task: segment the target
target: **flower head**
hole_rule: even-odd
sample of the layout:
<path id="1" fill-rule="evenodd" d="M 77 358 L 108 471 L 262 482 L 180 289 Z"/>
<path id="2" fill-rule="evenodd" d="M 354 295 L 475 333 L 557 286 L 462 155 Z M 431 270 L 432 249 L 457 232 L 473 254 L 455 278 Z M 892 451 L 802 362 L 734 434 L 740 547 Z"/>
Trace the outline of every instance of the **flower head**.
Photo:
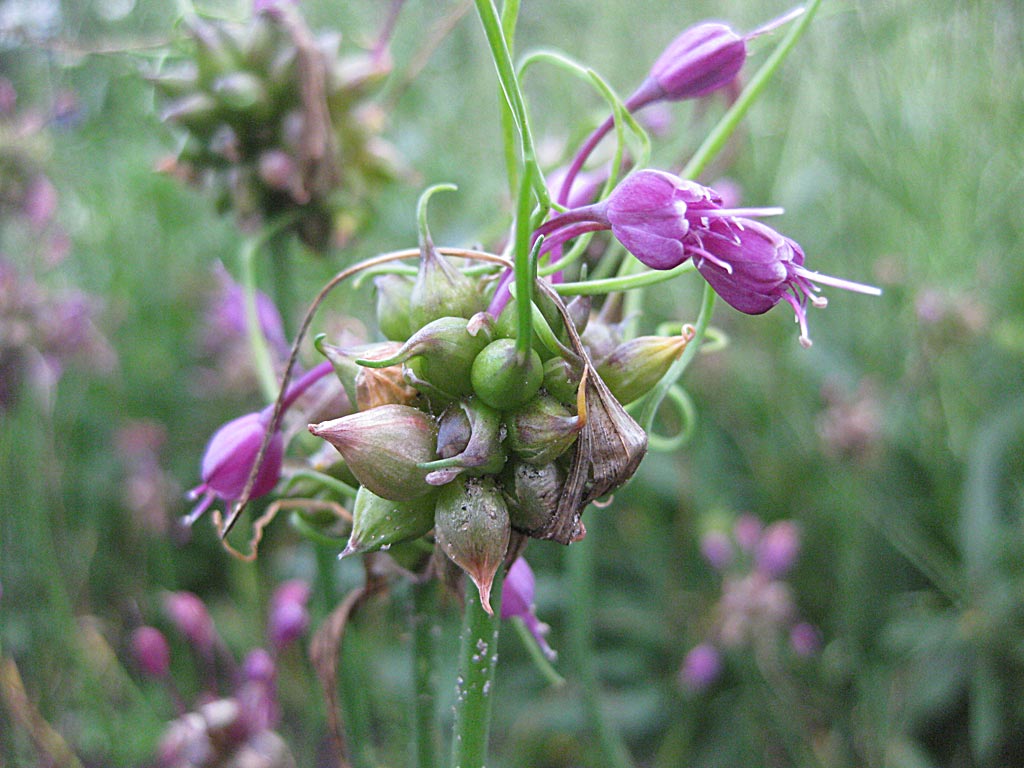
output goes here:
<path id="1" fill-rule="evenodd" d="M 549 660 L 554 661 L 558 654 L 549 646 L 546 637 L 550 627 L 538 620 L 535 612 L 534 599 L 535 579 L 531 568 L 523 557 L 518 557 L 510 568 L 503 584 L 501 607 L 501 619 L 518 618 L 522 620 L 535 639 L 541 651 Z"/>

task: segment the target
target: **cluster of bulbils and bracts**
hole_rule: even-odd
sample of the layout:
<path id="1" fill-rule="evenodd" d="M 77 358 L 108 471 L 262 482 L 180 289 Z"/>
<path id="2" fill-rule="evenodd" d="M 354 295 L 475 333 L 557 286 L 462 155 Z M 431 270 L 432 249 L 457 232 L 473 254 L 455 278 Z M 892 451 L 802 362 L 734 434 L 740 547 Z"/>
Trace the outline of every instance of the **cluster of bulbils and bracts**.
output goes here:
<path id="1" fill-rule="evenodd" d="M 242 222 L 262 221 L 289 214 L 300 237 L 310 248 L 321 249 L 354 233 L 368 214 L 372 192 L 396 175 L 398 166 L 393 148 L 380 137 L 381 118 L 370 99 L 390 71 L 390 59 L 383 43 L 371 52 L 341 55 L 339 34 L 312 35 L 294 3 L 258 3 L 259 10 L 246 25 L 191 16 L 183 25 L 187 35 L 185 55 L 149 78 L 166 102 L 163 119 L 183 131 L 183 143 L 175 158 L 164 163 L 163 168 L 187 180 L 212 187 L 220 211 L 233 210 Z"/>
<path id="2" fill-rule="evenodd" d="M 623 408 L 654 388 L 691 339 L 691 328 L 676 337 L 623 338 L 608 311 L 617 305 L 611 297 L 592 318 L 588 301 L 577 298 L 565 305 L 543 281 L 535 283 L 534 304 L 550 333 L 537 335 L 524 350 L 519 342 L 516 304 L 509 291 L 512 276 L 463 272 L 441 255 L 421 223 L 420 261 L 416 277 L 390 273 L 376 278 L 378 326 L 388 341 L 352 350 L 317 341 L 347 391 L 354 412 L 309 427 L 338 450 L 344 462 L 330 469 L 358 483 L 346 555 L 388 548 L 394 556 L 408 543 L 431 535 L 442 564 L 454 563 L 475 581 L 485 607 L 496 570 L 516 554 L 527 537 L 570 543 L 585 535 L 580 513 L 589 503 L 616 490 L 633 474 L 646 450 L 647 435 Z M 634 170 L 602 200 L 567 203 L 587 156 L 612 124 L 606 121 L 584 144 L 554 196 L 562 208 L 533 233 L 542 257 L 584 233 L 607 229 L 635 258 L 653 269 L 670 269 L 692 259 L 698 272 L 732 307 L 750 314 L 763 313 L 783 299 L 794 307 L 806 345 L 806 303 L 820 304 L 818 282 L 868 292 L 872 289 L 808 272 L 800 246 L 753 218 L 776 210 L 731 208 L 711 189 L 658 170 Z M 626 105 L 634 111 L 654 102 L 702 96 L 732 83 L 746 57 L 746 39 L 721 24 L 705 23 L 687 30 L 670 45 Z M 237 419 L 215 435 L 204 459 L 201 511 L 215 497 L 238 499 L 272 417 L 270 409 Z M 279 432 L 273 435 L 253 484 L 254 497 L 270 491 L 280 474 L 283 446 Z M 284 403 L 293 402 L 311 377 L 327 373 L 321 364 L 288 390 Z"/>

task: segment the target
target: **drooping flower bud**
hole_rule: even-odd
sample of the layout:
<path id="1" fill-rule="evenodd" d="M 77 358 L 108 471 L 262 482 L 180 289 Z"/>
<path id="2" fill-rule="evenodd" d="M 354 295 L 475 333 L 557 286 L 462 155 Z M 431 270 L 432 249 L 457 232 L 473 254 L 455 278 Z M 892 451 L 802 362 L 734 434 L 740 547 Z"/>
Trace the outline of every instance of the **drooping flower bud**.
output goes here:
<path id="1" fill-rule="evenodd" d="M 473 361 L 471 372 L 472 389 L 485 403 L 498 410 L 506 410 L 515 408 L 527 402 L 536 395 L 543 381 L 543 365 L 537 352 L 531 349 L 525 356 L 519 353 L 514 339 L 497 339 L 485 347 Z"/>
<path id="2" fill-rule="evenodd" d="M 651 93 L 639 99 L 643 104 L 660 99 L 674 101 L 704 96 L 731 83 L 737 75 L 745 62 L 747 52 L 745 39 L 726 25 L 713 22 L 703 22 L 684 31 L 672 41 L 653 64 L 647 80 L 639 90 Z M 630 103 L 632 108 L 638 108 L 639 104 Z"/>
<path id="3" fill-rule="evenodd" d="M 183 591 L 166 593 L 163 603 L 164 611 L 170 621 L 188 642 L 202 654 L 209 655 L 213 653 L 216 637 L 216 631 L 211 617 L 204 602 L 194 593 Z"/>
<path id="4" fill-rule="evenodd" d="M 507 552 L 511 533 L 508 511 L 500 490 L 492 477 L 466 478 L 458 477 L 440 490 L 435 515 L 435 536 L 443 552 L 470 576 L 479 591 L 481 606 L 489 613 L 493 613 L 490 604 L 490 592 L 494 577 Z"/>
<path id="5" fill-rule="evenodd" d="M 436 428 L 434 420 L 424 412 L 405 405 L 384 405 L 367 411 L 358 412 L 337 419 L 308 426 L 311 432 L 331 443 L 342 455 L 355 477 L 377 495 L 393 501 L 408 501 L 424 495 L 433 489 L 425 480 L 427 472 L 418 465 L 435 460 Z"/>
<path id="6" fill-rule="evenodd" d="M 240 498 L 258 454 L 272 411 L 267 408 L 263 411 L 250 413 L 226 423 L 211 437 L 203 457 L 201 468 L 202 483 L 188 493 L 192 499 L 203 498 L 183 522 L 187 525 L 193 523 L 219 497 L 228 501 Z M 277 430 L 269 442 L 249 498 L 257 498 L 270 492 L 277 483 L 281 472 L 284 447 L 282 434 Z"/>
<path id="7" fill-rule="evenodd" d="M 557 654 L 549 645 L 546 638 L 549 627 L 538 620 L 534 605 L 535 577 L 527 561 L 522 557 L 518 557 L 509 569 L 502 586 L 501 619 L 517 618 L 521 619 L 533 636 L 543 654 L 552 662 L 557 658 Z"/>
<path id="8" fill-rule="evenodd" d="M 694 328 L 685 325 L 682 335 L 669 337 L 649 336 L 637 337 L 621 344 L 607 357 L 598 364 L 597 370 L 613 394 L 620 403 L 627 405 L 648 393 L 668 371 L 685 349 L 694 334 Z"/>
<path id="9" fill-rule="evenodd" d="M 373 278 L 377 293 L 376 316 L 378 327 L 385 338 L 396 341 L 406 341 L 414 330 L 410 318 L 410 304 L 413 287 L 413 281 L 405 275 L 385 274 Z"/>
<path id="10" fill-rule="evenodd" d="M 539 466 L 524 462 L 515 462 L 503 480 L 503 487 L 508 503 L 510 522 L 514 529 L 530 536 L 540 537 L 549 525 L 557 510 L 559 499 L 563 491 L 565 482 L 565 471 L 555 463 Z"/>
<path id="11" fill-rule="evenodd" d="M 435 496 L 425 495 L 410 501 L 398 502 L 385 499 L 363 486 L 358 490 L 352 512 L 353 522 L 349 541 L 339 557 L 386 549 L 396 544 L 424 536 L 434 525 Z"/>
<path id="12" fill-rule="evenodd" d="M 276 588 L 270 600 L 267 625 L 267 635 L 271 645 L 275 650 L 279 651 L 302 636 L 309 627 L 310 617 L 307 607 L 311 592 L 309 584 L 301 580 L 294 579 L 283 582 Z"/>
<path id="13" fill-rule="evenodd" d="M 432 321 L 413 334 L 393 356 L 375 360 L 362 359 L 358 364 L 372 368 L 383 368 L 410 361 L 409 366 L 417 378 L 439 391 L 453 397 L 470 394 L 470 373 L 475 359 L 488 343 L 489 335 L 484 331 L 474 334 L 470 330 L 468 319 L 460 317 L 441 317 Z"/>
<path id="14" fill-rule="evenodd" d="M 583 419 L 550 395 L 539 395 L 525 405 L 508 414 L 506 421 L 509 445 L 512 451 L 524 461 L 539 466 L 551 463 L 568 450 L 585 424 Z"/>
<path id="15" fill-rule="evenodd" d="M 134 630 L 131 636 L 131 650 L 139 669 L 150 678 L 161 679 L 166 677 L 170 666 L 170 650 L 167 640 L 159 630 L 150 626 L 142 626 Z"/>
<path id="16" fill-rule="evenodd" d="M 431 485 L 444 485 L 460 474 L 473 476 L 498 473 L 506 462 L 506 453 L 502 446 L 502 421 L 499 413 L 476 398 L 450 405 L 440 418 L 438 437 L 438 453 L 442 458 L 426 466 L 430 471 L 426 479 Z"/>

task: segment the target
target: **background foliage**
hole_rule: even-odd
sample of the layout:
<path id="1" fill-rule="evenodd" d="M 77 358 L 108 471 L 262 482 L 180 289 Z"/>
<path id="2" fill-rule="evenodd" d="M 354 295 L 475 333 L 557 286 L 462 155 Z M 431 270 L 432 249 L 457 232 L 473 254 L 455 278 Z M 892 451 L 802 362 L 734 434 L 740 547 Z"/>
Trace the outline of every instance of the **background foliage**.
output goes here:
<path id="1" fill-rule="evenodd" d="M 1024 240 L 1024 11 L 1015 0 L 916 3 L 830 0 L 706 182 L 725 175 L 742 187 L 745 202 L 786 206 L 780 228 L 803 245 L 818 270 L 884 286 L 880 300 L 832 292 L 829 310 L 811 314 L 814 348 L 805 352 L 783 310 L 753 319 L 721 307 L 714 320 L 731 339 L 726 351 L 698 359 L 685 382 L 700 415 L 693 441 L 681 452 L 651 456 L 612 506 L 587 513 L 598 580 L 592 587 L 604 708 L 642 766 L 1024 766 L 1024 558 Z M 0 417 L 0 648 L 18 667 L 32 703 L 86 765 L 147 765 L 172 707 L 165 690 L 138 677 L 127 655 L 127 634 L 142 622 L 159 622 L 162 591 L 188 589 L 205 597 L 227 642 L 239 652 L 260 642 L 268 591 L 285 577 L 315 578 L 315 553 L 281 524 L 255 566 L 228 560 L 204 525 L 184 544 L 169 521 L 188 509 L 180 491 L 195 483 L 203 445 L 216 425 L 256 405 L 252 396 L 233 395 L 201 376 L 201 314 L 216 259 L 235 269 L 239 231 L 202 196 L 153 168 L 175 145 L 138 66 L 172 35 L 176 9 L 158 0 L 43 3 L 9 0 L 0 5 L 0 71 L 16 85 L 19 107 L 44 111 L 70 93 L 76 106 L 45 128 L 45 169 L 58 192 L 57 220 L 70 239 L 70 254 L 55 269 L 38 269 L 38 247 L 15 225 L 0 231 L 2 254 L 53 288 L 76 286 L 103 300 L 97 323 L 116 352 L 117 365 L 105 373 L 70 364 L 50 398 L 26 394 Z M 399 20 L 393 50 L 398 74 L 423 64 L 418 77 L 386 88 L 388 131 L 415 178 L 382 193 L 369 228 L 348 250 L 322 259 L 294 252 L 291 282 L 277 297 L 293 314 L 338 264 L 415 243 L 415 199 L 426 184 L 451 181 L 460 189 L 430 204 L 436 242 L 467 245 L 499 232 L 507 209 L 494 73 L 472 13 L 459 20 L 426 60 L 418 59 L 454 3 L 409 3 Z M 700 640 L 720 584 L 697 550 L 701 532 L 740 511 L 800 523 L 804 550 L 791 580 L 802 615 L 819 627 L 824 646 L 815 658 L 768 668 L 739 653 L 716 684 L 698 695 L 681 689 L 676 675 L 685 653 Z M 492 752 L 497 767 L 598 765 L 562 616 L 571 591 L 560 547 L 535 543 L 529 550 L 539 580 L 538 607 L 569 683 L 548 688 L 510 632 L 503 637 Z M 786 7 L 768 2 L 527 2 L 517 47 L 554 46 L 593 66 L 624 94 L 643 77 L 653 55 L 683 26 L 710 16 L 749 30 Z M 409 685 L 403 597 L 374 604 L 358 619 L 343 674 L 375 692 L 362 714 L 375 722 L 374 765 L 403 765 Z M 551 70 L 537 69 L 527 79 L 527 95 L 552 163 L 577 137 L 563 132 L 583 115 L 599 119 L 602 105 Z M 118 434 L 141 419 L 159 429 L 166 505 L 154 521 L 132 515 L 124 496 L 130 458 L 117 450 Z M 297 648 L 281 673 L 284 735 L 304 766 L 322 751 L 324 712 L 310 669 Z M 378 3 L 304 5 L 312 28 L 337 27 L 353 43 L 369 37 L 383 16 Z M 678 168 L 714 116 L 681 105 L 654 164 Z M 686 281 L 656 295 L 643 325 L 696 315 L 695 285 Z M 8 708 L 0 707 L 0 765 L 33 765 L 35 751 Z M 347 561 L 314 594 L 314 622 L 361 576 Z M 175 637 L 174 673 L 183 692 L 196 685 L 186 649 Z M 451 670 L 458 611 L 446 606 L 442 675 Z M 331 310 L 343 314 L 370 294 L 341 291 Z"/>

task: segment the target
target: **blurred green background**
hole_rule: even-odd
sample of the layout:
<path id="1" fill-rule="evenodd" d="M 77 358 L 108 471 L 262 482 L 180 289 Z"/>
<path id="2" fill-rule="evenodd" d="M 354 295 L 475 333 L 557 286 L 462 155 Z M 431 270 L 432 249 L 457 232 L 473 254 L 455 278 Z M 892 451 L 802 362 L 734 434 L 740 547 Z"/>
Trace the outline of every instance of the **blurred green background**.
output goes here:
<path id="1" fill-rule="evenodd" d="M 720 303 L 714 322 L 730 337 L 726 350 L 698 358 L 683 381 L 699 413 L 693 440 L 679 452 L 651 455 L 610 507 L 588 511 L 588 546 L 598 576 L 590 586 L 603 711 L 643 766 L 1024 766 L 1024 178 L 1024 6 L 1014 0 L 826 1 L 812 27 L 703 182 L 734 181 L 747 204 L 786 207 L 776 226 L 802 245 L 814 270 L 882 286 L 878 300 L 831 289 L 827 310 L 809 310 L 814 348 L 803 350 L 786 308 L 748 318 Z M 241 234 L 229 216 L 217 216 L 207 196 L 154 169 L 177 146 L 140 71 L 175 37 L 176 8 L 158 0 L 35 2 L 0 2 L 0 71 L 17 89 L 17 113 L 48 115 L 32 135 L 34 151 L 58 198 L 53 225 L 67 236 L 66 257 L 5 211 L 0 238 L 1 255 L 50 291 L 82 290 L 96 299 L 95 325 L 116 361 L 94 351 L 71 360 L 48 395 L 29 387 L 0 416 L 0 654 L 16 663 L 33 709 L 88 766 L 147 766 L 174 707 L 165 689 L 138 676 L 128 653 L 128 633 L 143 622 L 167 628 L 178 688 L 190 700 L 197 675 L 186 648 L 160 616 L 165 590 L 191 590 L 205 598 L 229 646 L 239 654 L 262 642 L 267 594 L 284 577 L 316 578 L 315 550 L 281 523 L 253 566 L 228 559 L 204 523 L 187 543 L 172 533 L 206 441 L 218 424 L 261 404 L 253 392 L 217 386 L 201 350 L 203 310 L 216 260 L 236 274 Z M 425 185 L 454 181 L 460 189 L 430 204 L 434 239 L 445 245 L 472 245 L 501 233 L 508 211 L 494 75 L 478 21 L 454 2 L 408 2 L 392 44 L 396 75 L 379 98 L 391 110 L 384 131 L 412 173 L 379 195 L 366 229 L 348 248 L 321 259 L 296 250 L 284 297 L 290 328 L 313 291 L 343 263 L 415 244 L 415 202 Z M 764 659 L 738 649 L 715 684 L 698 694 L 680 687 L 677 670 L 707 630 L 722 582 L 698 552 L 701 534 L 741 512 L 799 522 L 802 554 L 789 579 L 800 614 L 819 629 L 822 646 L 814 657 Z M 537 542 L 528 551 L 538 577 L 538 613 L 549 625 L 566 686 L 548 687 L 511 631 L 504 634 L 492 739 L 494 768 L 605 766 L 567 635 L 566 606 L 575 599 L 562 547 Z M 781 2 L 524 1 L 516 48 L 555 47 L 592 66 L 625 95 L 643 78 L 654 56 L 687 24 L 714 17 L 747 31 L 788 9 Z M 397 588 L 394 601 L 374 603 L 355 623 L 342 674 L 374 691 L 364 709 L 375 743 L 360 746 L 365 765 L 406 765 L 409 696 L 407 596 Z M 552 68 L 536 67 L 525 85 L 542 150 L 553 165 L 602 115 L 598 99 Z M 324 709 L 312 671 L 297 647 L 279 669 L 283 734 L 302 766 L 323 760 Z M 335 28 L 355 47 L 371 38 L 385 15 L 384 2 L 304 2 L 312 29 Z M 674 105 L 667 136 L 656 140 L 655 165 L 678 170 L 721 109 Z M 649 332 L 661 319 L 694 320 L 699 280 L 651 291 L 641 325 Z M 9 693 L 0 707 L 0 766 L 49 765 L 13 713 Z M 313 598 L 314 626 L 360 577 L 359 564 L 342 562 Z M 129 496 L 142 451 L 124 433 L 135 427 L 159 467 L 148 507 Z M 442 680 L 451 680 L 458 615 L 450 604 L 443 615 Z M 370 288 L 336 295 L 328 312 L 370 316 Z M 746 72 L 762 62 L 774 39 L 757 39 Z M 242 5 L 217 4 L 222 13 L 243 17 Z"/>

